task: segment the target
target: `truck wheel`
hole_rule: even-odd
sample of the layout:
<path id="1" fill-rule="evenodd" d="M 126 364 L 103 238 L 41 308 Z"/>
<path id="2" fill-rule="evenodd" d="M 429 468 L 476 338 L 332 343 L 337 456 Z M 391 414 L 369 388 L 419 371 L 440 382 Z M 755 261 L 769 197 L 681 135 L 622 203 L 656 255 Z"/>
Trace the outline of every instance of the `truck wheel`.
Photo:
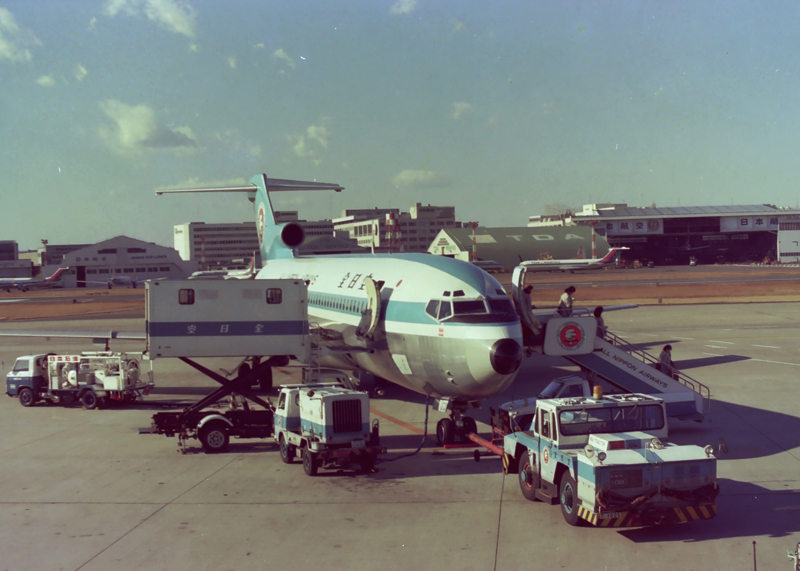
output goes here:
<path id="1" fill-rule="evenodd" d="M 519 462 L 519 483 L 522 494 L 528 501 L 537 501 L 535 493 L 539 486 L 539 474 L 534 470 L 530 460 L 530 456 L 526 451 L 523 458 Z"/>
<path id="2" fill-rule="evenodd" d="M 86 391 L 81 398 L 82 403 L 84 408 L 88 410 L 92 410 L 98 407 L 98 398 L 96 394 L 91 391 Z"/>
<path id="3" fill-rule="evenodd" d="M 319 466 L 319 462 L 316 454 L 304 446 L 302 455 L 303 465 L 306 475 L 311 476 L 317 475 L 316 474 Z"/>
<path id="4" fill-rule="evenodd" d="M 18 397 L 20 404 L 25 407 L 30 407 L 34 405 L 36 400 L 32 390 L 28 387 L 24 387 L 19 390 Z"/>
<path id="5" fill-rule="evenodd" d="M 455 434 L 455 426 L 453 422 L 450 418 L 443 418 L 437 424 L 437 441 L 440 446 L 449 445 L 453 443 Z"/>
<path id="6" fill-rule="evenodd" d="M 565 472 L 562 477 L 559 488 L 559 496 L 562 514 L 565 520 L 569 525 L 576 526 L 579 524 L 578 508 L 577 487 L 575 481 L 569 473 Z"/>
<path id="7" fill-rule="evenodd" d="M 209 454 L 223 452 L 227 449 L 229 442 L 229 437 L 227 427 L 220 422 L 211 422 L 200 430 L 198 437 L 206 453 Z"/>
<path id="8" fill-rule="evenodd" d="M 293 463 L 296 454 L 296 450 L 294 445 L 287 443 L 282 433 L 279 438 L 279 442 L 280 454 L 281 458 L 284 463 L 289 464 Z"/>
<path id="9" fill-rule="evenodd" d="M 264 372 L 263 372 L 259 378 L 259 385 L 261 390 L 267 392 L 272 390 L 273 386 L 273 372 L 271 367 Z"/>
<path id="10" fill-rule="evenodd" d="M 369 455 L 361 456 L 359 460 L 360 467 L 363 473 L 370 473 L 373 471 L 376 461 L 376 456 L 372 454 Z"/>

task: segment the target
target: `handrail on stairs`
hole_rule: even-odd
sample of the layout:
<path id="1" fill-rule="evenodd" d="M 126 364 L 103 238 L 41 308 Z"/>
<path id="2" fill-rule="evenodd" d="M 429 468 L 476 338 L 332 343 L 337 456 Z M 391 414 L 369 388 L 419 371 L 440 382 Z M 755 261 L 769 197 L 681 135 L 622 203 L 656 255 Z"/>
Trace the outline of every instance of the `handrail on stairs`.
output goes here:
<path id="1" fill-rule="evenodd" d="M 604 337 L 605 340 L 645 363 L 645 364 L 654 368 L 660 361 L 657 357 L 630 343 L 621 337 L 606 330 Z M 710 408 L 710 391 L 709 387 L 685 374 L 677 369 L 673 369 L 673 378 L 700 395 L 706 402 L 707 408 Z"/>

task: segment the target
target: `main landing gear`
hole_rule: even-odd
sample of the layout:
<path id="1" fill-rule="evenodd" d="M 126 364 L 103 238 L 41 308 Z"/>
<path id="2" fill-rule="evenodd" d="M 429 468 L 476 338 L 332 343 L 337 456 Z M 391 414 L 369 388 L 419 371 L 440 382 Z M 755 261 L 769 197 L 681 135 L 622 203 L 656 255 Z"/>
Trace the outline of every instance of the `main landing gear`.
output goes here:
<path id="1" fill-rule="evenodd" d="M 436 431 L 438 445 L 443 446 L 454 444 L 457 436 L 460 441 L 465 443 L 470 442 L 469 433 L 477 433 L 477 428 L 476 421 L 471 417 L 463 415 L 467 408 L 467 403 L 460 403 L 450 401 L 447 406 L 451 409 L 449 418 L 444 418 L 438 421 Z"/>

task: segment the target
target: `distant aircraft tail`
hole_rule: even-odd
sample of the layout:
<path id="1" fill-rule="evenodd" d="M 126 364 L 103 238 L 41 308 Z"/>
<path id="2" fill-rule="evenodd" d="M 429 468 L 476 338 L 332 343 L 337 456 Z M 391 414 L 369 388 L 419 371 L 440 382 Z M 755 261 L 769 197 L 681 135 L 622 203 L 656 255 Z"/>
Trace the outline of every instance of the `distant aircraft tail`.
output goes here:
<path id="1" fill-rule="evenodd" d="M 578 250 L 576 255 L 576 259 L 584 259 L 585 257 L 584 248 L 582 245 Z"/>
<path id="2" fill-rule="evenodd" d="M 68 267 L 61 267 L 49 277 L 44 280 L 45 284 L 56 280 L 60 277 L 63 272 L 69 269 Z"/>

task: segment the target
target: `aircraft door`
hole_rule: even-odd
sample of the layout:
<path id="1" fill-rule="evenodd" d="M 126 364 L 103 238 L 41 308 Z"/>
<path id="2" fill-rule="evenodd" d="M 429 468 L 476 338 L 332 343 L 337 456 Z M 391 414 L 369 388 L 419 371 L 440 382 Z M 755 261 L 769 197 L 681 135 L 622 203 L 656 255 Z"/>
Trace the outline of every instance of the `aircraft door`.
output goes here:
<path id="1" fill-rule="evenodd" d="M 553 482 L 555 477 L 556 461 L 552 456 L 555 448 L 556 432 L 556 428 L 554 416 L 551 411 L 540 409 L 537 414 L 539 415 L 538 423 L 540 432 L 539 437 L 539 453 L 537 461 L 538 464 L 542 482 Z"/>
<path id="2" fill-rule="evenodd" d="M 542 332 L 542 327 L 532 310 L 530 296 L 524 292 L 524 285 L 527 268 L 522 266 L 517 266 L 514 270 L 512 276 L 512 296 L 519 316 L 523 324 L 537 336 Z"/>
<path id="3" fill-rule="evenodd" d="M 381 313 L 382 306 L 380 294 L 380 289 L 382 284 L 380 284 L 371 278 L 367 277 L 364 281 L 367 294 L 367 307 L 363 314 L 363 316 L 358 328 L 358 334 L 363 337 L 372 338 L 377 328 Z"/>

